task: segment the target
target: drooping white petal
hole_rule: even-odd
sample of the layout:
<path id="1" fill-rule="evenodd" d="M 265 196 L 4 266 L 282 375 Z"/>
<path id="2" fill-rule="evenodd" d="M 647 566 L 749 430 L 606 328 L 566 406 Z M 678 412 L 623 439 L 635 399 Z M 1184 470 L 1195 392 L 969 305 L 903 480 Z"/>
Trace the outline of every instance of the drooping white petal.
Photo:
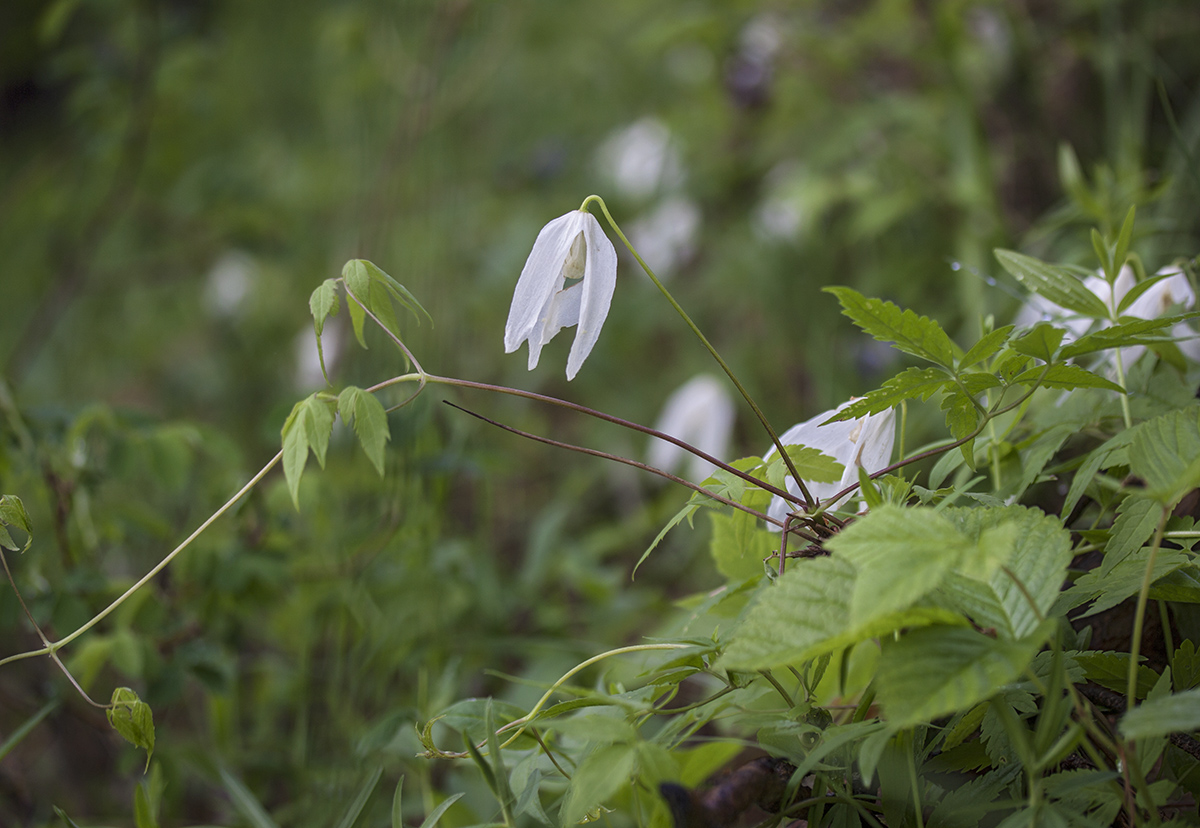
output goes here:
<path id="1" fill-rule="evenodd" d="M 735 415 L 734 405 L 721 381 L 709 374 L 701 374 L 688 381 L 669 396 L 655 426 L 656 430 L 666 433 L 684 441 L 712 456 L 722 458 L 726 453 Z M 651 466 L 667 471 L 674 471 L 683 463 L 686 453 L 681 447 L 653 437 L 647 461 Z M 688 478 L 694 482 L 701 482 L 711 473 L 713 466 L 702 458 L 688 454 Z"/>
<path id="2" fill-rule="evenodd" d="M 804 482 L 811 495 L 820 500 L 826 500 L 858 480 L 858 467 L 862 466 L 869 474 L 877 472 L 887 466 L 890 461 L 895 439 L 893 409 L 860 418 L 821 425 L 826 420 L 853 402 L 848 400 L 836 409 L 824 412 L 787 430 L 780 438 L 782 445 L 802 445 L 817 449 L 841 463 L 845 468 L 841 480 L 833 483 Z M 775 496 L 768 509 L 768 516 L 782 521 L 792 508 L 781 497 Z M 800 497 L 800 488 L 789 475 L 786 480 L 788 492 Z M 776 452 L 773 446 L 764 456 L 764 460 L 770 460 Z M 829 507 L 838 508 L 849 499 L 848 495 Z"/>
<path id="3" fill-rule="evenodd" d="M 524 342 L 529 342 L 529 370 L 536 368 L 542 347 L 564 327 L 580 325 L 568 359 L 567 378 L 572 379 L 594 345 L 609 309 L 616 276 L 616 253 L 594 216 L 584 211 L 575 210 L 550 222 L 540 232 L 518 280 L 505 329 L 505 350 L 510 354 Z"/>

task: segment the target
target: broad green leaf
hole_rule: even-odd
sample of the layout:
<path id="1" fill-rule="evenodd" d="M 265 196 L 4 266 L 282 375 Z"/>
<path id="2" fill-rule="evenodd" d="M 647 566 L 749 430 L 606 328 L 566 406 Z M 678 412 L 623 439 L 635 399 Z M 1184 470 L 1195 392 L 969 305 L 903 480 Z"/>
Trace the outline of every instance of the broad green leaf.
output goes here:
<path id="1" fill-rule="evenodd" d="M 1001 380 L 992 373 L 979 371 L 981 372 L 967 372 L 960 375 L 959 380 L 968 393 L 973 396 L 978 395 L 989 389 L 1003 386 Z"/>
<path id="2" fill-rule="evenodd" d="M 1014 329 L 1014 325 L 1007 325 L 992 331 L 983 337 L 965 353 L 959 363 L 960 370 L 984 361 L 996 354 L 1005 344 Z"/>
<path id="3" fill-rule="evenodd" d="M 1127 318 L 1118 324 L 1090 333 L 1062 347 L 1059 355 L 1063 360 L 1103 350 L 1134 345 L 1152 345 L 1156 343 L 1173 341 L 1174 337 L 1169 332 L 1164 330 L 1172 327 L 1176 324 L 1199 315 L 1196 311 L 1187 313 L 1147 320 Z"/>
<path id="4" fill-rule="evenodd" d="M 1122 735 L 1130 739 L 1150 738 L 1181 732 L 1186 733 L 1200 729 L 1200 688 L 1146 701 L 1123 716 L 1119 726 Z"/>
<path id="5" fill-rule="evenodd" d="M 344 421 L 352 425 L 366 454 L 380 475 L 384 474 L 384 447 L 390 436 L 386 413 L 380 401 L 372 394 L 353 386 L 349 386 L 342 391 L 338 398 L 338 410 Z"/>
<path id="6" fill-rule="evenodd" d="M 1111 571 L 1116 565 L 1141 548 L 1154 532 L 1162 516 L 1162 507 L 1153 500 L 1135 494 L 1126 497 L 1118 507 L 1118 515 L 1113 525 L 1109 539 L 1105 547 L 1104 557 L 1099 568 L 1099 574 L 1104 575 Z"/>
<path id="7" fill-rule="evenodd" d="M 1057 597 L 1071 557 L 1071 538 L 1059 521 L 1037 510 L 1018 506 L 1000 508 L 946 508 L 941 514 L 967 538 L 984 549 L 993 544 L 1000 544 L 999 549 L 988 551 L 999 559 L 1009 538 L 993 532 L 1000 527 L 1011 527 L 1012 546 L 1006 561 L 985 580 L 969 577 L 961 572 L 950 572 L 934 597 L 940 605 L 969 617 L 981 628 L 994 629 L 998 638 L 1011 641 L 1025 638 L 1037 628 L 1040 618 L 1048 615 Z"/>
<path id="8" fill-rule="evenodd" d="M 1200 405 L 1170 412 L 1138 425 L 1130 446 L 1129 456 L 1131 471 L 1146 481 L 1148 486 L 1148 495 L 1171 507 L 1185 494 L 1200 485 Z"/>
<path id="9" fill-rule="evenodd" d="M 1013 378 L 1011 383 L 1018 384 L 1039 385 L 1045 387 L 1066 389 L 1085 388 L 1100 388 L 1125 393 L 1123 388 L 1110 380 L 1101 377 L 1075 364 L 1060 363 L 1047 366 L 1039 366 L 1029 369 Z"/>
<path id="10" fill-rule="evenodd" d="M 285 476 L 294 504 L 299 508 L 299 485 L 307 460 L 310 447 L 323 469 L 329 440 L 333 425 L 336 400 L 328 395 L 318 392 L 295 404 L 282 429 L 283 464 Z"/>
<path id="11" fill-rule="evenodd" d="M 375 768 L 364 781 L 351 804 L 339 822 L 336 828 L 352 828 L 374 790 L 382 774 L 383 769 L 381 766 Z"/>
<path id="12" fill-rule="evenodd" d="M 1102 469 L 1115 464 L 1113 457 L 1124 454 L 1134 435 L 1134 429 L 1127 429 L 1120 432 L 1100 446 L 1090 452 L 1076 472 L 1059 516 L 1065 519 L 1073 510 L 1096 474 Z"/>
<path id="13" fill-rule="evenodd" d="M 1008 346 L 1015 352 L 1041 360 L 1047 363 L 1052 362 L 1066 332 L 1048 323 L 1039 323 L 1028 333 L 1011 341 Z"/>
<path id="14" fill-rule="evenodd" d="M 894 727 L 910 726 L 967 708 L 993 695 L 1005 685 L 1017 679 L 1041 646 L 1048 628 L 1022 640 L 1006 641 L 989 637 L 969 628 L 936 626 L 911 630 L 894 642 L 885 638 L 877 674 L 877 686 L 886 717 Z"/>
<path id="15" fill-rule="evenodd" d="M 905 400 L 918 398 L 927 400 L 950 381 L 950 377 L 943 369 L 910 367 L 899 374 L 885 381 L 882 387 L 868 393 L 831 417 L 827 422 L 832 422 L 853 419 L 870 414 L 876 414 L 894 407 Z"/>
<path id="16" fill-rule="evenodd" d="M 596 808 L 626 785 L 633 772 L 636 759 L 636 744 L 614 744 L 600 747 L 585 758 L 575 771 L 568 788 L 561 811 L 562 826 L 572 826 L 577 824 Z"/>
<path id="17" fill-rule="evenodd" d="M 867 333 L 879 341 L 890 342 L 899 350 L 930 361 L 952 370 L 957 348 L 937 322 L 883 300 L 867 297 L 847 287 L 825 287 L 825 291 L 834 294 L 843 307 L 843 313 Z"/>
<path id="18" fill-rule="evenodd" d="M 121 736 L 134 745 L 147 751 L 146 767 L 148 770 L 155 744 L 155 733 L 152 712 L 149 706 L 139 698 L 136 692 L 126 687 L 118 687 L 112 692 L 110 706 L 105 712 L 110 724 Z"/>
<path id="19" fill-rule="evenodd" d="M 856 628 L 850 622 L 850 604 L 856 574 L 854 566 L 840 555 L 794 562 L 774 584 L 763 587 L 741 626 L 737 628 L 721 662 L 722 667 L 737 669 L 768 669 L 790 664 L 797 664 L 823 654 L 840 650 L 854 643 L 902 628 L 934 623 L 953 624 L 966 622 L 961 616 L 948 610 L 926 606 L 918 607 L 877 619 L 868 625 Z"/>
<path id="20" fill-rule="evenodd" d="M 953 388 L 942 398 L 941 407 L 945 412 L 947 427 L 956 440 L 964 439 L 975 431 L 979 423 L 980 414 L 973 400 L 959 389 Z M 973 439 L 960 446 L 963 459 L 974 468 Z"/>
<path id="21" fill-rule="evenodd" d="M 545 812 L 540 800 L 540 788 L 542 773 L 538 765 L 540 757 L 537 753 L 531 753 L 515 765 L 509 777 L 509 783 L 516 796 L 516 801 L 513 809 L 514 813 L 528 815 L 549 828 L 554 828 L 554 825 Z"/>
<path id="22" fill-rule="evenodd" d="M 1002 266 L 1028 289 L 1042 296 L 1060 307 L 1095 318 L 1108 318 L 1108 311 L 1103 302 L 1068 271 L 1014 251 L 996 249 L 994 254 Z"/>
<path id="23" fill-rule="evenodd" d="M 6 495 L 0 496 L 0 547 L 15 550 L 19 548 L 12 538 L 6 527 L 15 526 L 27 534 L 27 539 L 24 547 L 19 547 L 22 553 L 31 546 L 33 537 L 31 520 L 21 499 L 14 495 Z"/>
<path id="24" fill-rule="evenodd" d="M 1021 446 L 1020 456 L 1022 471 L 1021 479 L 1014 494 L 1018 499 L 1038 478 L 1051 458 L 1055 456 L 1067 439 L 1078 432 L 1075 424 L 1058 424 L 1039 434 Z"/>
<path id="25" fill-rule="evenodd" d="M 1174 687 L 1178 691 L 1188 690 L 1200 686 L 1200 656 L 1193 641 L 1189 639 L 1185 639 L 1176 650 L 1172 659 L 1172 676 Z M 0 751 L 0 756 L 4 755 Z"/>
<path id="26" fill-rule="evenodd" d="M 1123 652 L 1097 651 L 1088 651 L 1073 655 L 1076 663 L 1083 668 L 1086 679 L 1106 688 L 1124 694 L 1127 688 L 1130 654 Z M 1140 662 L 1145 661 L 1145 656 L 1139 656 L 1139 664 L 1137 671 L 1137 698 L 1145 698 L 1161 677 L 1149 667 Z"/>
<path id="27" fill-rule="evenodd" d="M 710 544 L 710 551 L 719 571 L 727 581 L 740 582 L 763 574 L 764 569 L 763 560 L 779 547 L 780 540 L 779 535 L 761 528 L 760 522 L 750 514 L 738 510 L 729 514 L 715 511 L 709 513 L 713 528 Z"/>
<path id="28" fill-rule="evenodd" d="M 860 628 L 876 619 L 908 608 L 937 588 L 942 579 L 967 551 L 971 543 L 952 523 L 931 508 L 906 508 L 884 505 L 851 524 L 828 542 L 828 548 L 852 563 L 857 571 L 850 603 L 850 625 Z"/>

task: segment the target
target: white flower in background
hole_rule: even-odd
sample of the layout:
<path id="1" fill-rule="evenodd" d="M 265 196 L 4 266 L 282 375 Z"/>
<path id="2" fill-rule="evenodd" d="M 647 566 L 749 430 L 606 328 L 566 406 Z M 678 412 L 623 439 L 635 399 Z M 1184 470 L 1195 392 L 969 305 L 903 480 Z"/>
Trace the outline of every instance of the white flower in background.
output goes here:
<path id="1" fill-rule="evenodd" d="M 253 259 L 243 251 L 232 250 L 222 254 L 214 264 L 206 277 L 205 296 L 207 306 L 214 315 L 220 317 L 233 316 L 240 308 L 243 300 L 251 289 L 257 270 Z"/>
<path id="2" fill-rule="evenodd" d="M 598 161 L 602 170 L 609 176 L 618 192 L 627 198 L 644 199 L 660 191 L 675 189 L 683 183 L 684 174 L 679 152 L 666 125 L 656 117 L 646 117 L 612 133 L 598 149 Z"/>
<path id="3" fill-rule="evenodd" d="M 661 278 L 668 278 L 680 265 L 694 254 L 695 239 L 701 224 L 700 208 L 693 201 L 680 197 L 665 199 L 652 213 L 638 219 L 630 226 L 629 237 L 634 247 L 653 271 Z"/>
<path id="4" fill-rule="evenodd" d="M 297 390 L 304 391 L 326 387 L 326 380 L 322 373 L 317 343 L 312 325 L 308 324 L 296 337 L 294 342 L 295 366 L 294 383 Z M 321 337 L 321 343 L 326 369 L 331 376 L 341 354 L 343 325 L 340 318 L 333 317 L 326 320 Z"/>
<path id="5" fill-rule="evenodd" d="M 1156 275 L 1164 277 L 1149 288 L 1123 311 L 1120 315 L 1150 320 L 1161 316 L 1174 306 L 1190 310 L 1195 304 L 1197 296 L 1182 270 L 1176 267 L 1159 269 Z M 1041 321 L 1052 321 L 1070 330 L 1068 339 L 1079 338 L 1094 324 L 1092 319 L 1072 313 L 1034 293 L 1019 312 L 1015 322 L 1018 326 L 1029 326 Z M 1123 266 L 1112 289 L 1101 275 L 1090 276 L 1082 282 L 1108 307 L 1118 304 L 1137 282 L 1130 266 Z M 1172 335 L 1182 340 L 1178 343 L 1181 350 L 1193 360 L 1200 360 L 1200 344 L 1196 340 L 1196 333 L 1185 323 L 1178 323 L 1172 330 Z M 1121 349 L 1122 363 L 1127 366 L 1138 359 L 1146 350 L 1141 345 Z M 1104 319 L 1100 327 L 1108 327 L 1111 323 Z"/>
<path id="6" fill-rule="evenodd" d="M 809 492 L 813 497 L 823 501 L 856 482 L 860 465 L 870 474 L 880 471 L 890 463 L 895 439 L 895 409 L 854 419 L 821 425 L 837 412 L 851 404 L 853 400 L 789 428 L 779 439 L 783 446 L 801 445 L 816 449 L 833 458 L 846 467 L 841 480 L 835 484 L 804 481 Z M 793 508 L 779 496 L 774 496 L 768 510 L 768 516 L 782 521 Z M 801 493 L 793 478 L 789 475 L 786 480 L 788 491 L 800 498 Z M 849 499 L 849 494 L 829 506 L 837 509 Z M 764 456 L 764 461 L 770 461 L 776 452 L 773 446 Z"/>
<path id="7" fill-rule="evenodd" d="M 564 327 L 579 325 L 569 354 L 566 375 L 572 380 L 594 346 L 609 310 L 616 280 L 617 253 L 594 216 L 585 211 L 575 210 L 548 223 L 539 233 L 517 283 L 506 325 L 504 342 L 506 353 L 514 352 L 524 341 L 529 343 L 529 370 L 536 368 L 542 347 Z"/>
<path id="8" fill-rule="evenodd" d="M 723 458 L 726 454 L 735 417 L 734 405 L 722 382 L 712 375 L 700 374 L 688 381 L 669 396 L 654 429 L 682 440 L 716 458 Z M 648 464 L 665 471 L 674 472 L 687 460 L 687 478 L 698 483 L 710 475 L 714 467 L 711 463 L 688 453 L 681 447 L 657 438 L 652 438 L 647 460 Z"/>

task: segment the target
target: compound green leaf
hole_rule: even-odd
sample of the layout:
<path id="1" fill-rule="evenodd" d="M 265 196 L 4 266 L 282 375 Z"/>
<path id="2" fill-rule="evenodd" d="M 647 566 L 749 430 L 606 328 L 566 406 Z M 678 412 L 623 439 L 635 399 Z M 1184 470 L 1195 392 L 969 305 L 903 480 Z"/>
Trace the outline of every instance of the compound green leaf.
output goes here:
<path id="1" fill-rule="evenodd" d="M 294 504 L 299 508 L 298 491 L 310 448 L 317 457 L 320 464 L 323 468 L 334 417 L 335 398 L 318 392 L 295 404 L 282 429 L 282 441 L 284 473 Z"/>
<path id="2" fill-rule="evenodd" d="M 1114 522 L 1109 539 L 1105 547 L 1104 557 L 1099 568 L 1099 574 L 1104 575 L 1111 571 L 1116 565 L 1141 548 L 1154 532 L 1162 515 L 1162 507 L 1153 500 L 1135 494 L 1125 498 L 1118 507 L 1118 515 Z"/>
<path id="3" fill-rule="evenodd" d="M 880 341 L 893 343 L 897 349 L 940 365 L 948 369 L 952 369 L 957 348 L 937 322 L 891 303 L 880 299 L 868 298 L 850 288 L 842 287 L 825 287 L 825 291 L 834 294 L 843 307 L 843 313 L 867 333 Z"/>
<path id="4" fill-rule="evenodd" d="M 1014 329 L 1014 325 L 1007 325 L 992 331 L 984 336 L 964 354 L 959 363 L 959 368 L 964 369 L 988 359 L 998 352 L 1005 344 Z"/>
<path id="5" fill-rule="evenodd" d="M 1068 271 L 1014 251 L 997 249 L 994 254 L 1002 266 L 1027 288 L 1063 308 L 1095 318 L 1108 318 L 1108 311 L 1103 302 Z"/>

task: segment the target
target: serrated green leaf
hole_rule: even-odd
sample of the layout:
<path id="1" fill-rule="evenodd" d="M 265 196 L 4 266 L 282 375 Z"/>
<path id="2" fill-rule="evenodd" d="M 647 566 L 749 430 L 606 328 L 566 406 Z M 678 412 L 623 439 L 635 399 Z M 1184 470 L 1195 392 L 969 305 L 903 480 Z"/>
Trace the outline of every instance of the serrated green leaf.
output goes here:
<path id="1" fill-rule="evenodd" d="M 1099 376 L 1075 364 L 1061 363 L 1047 366 L 1039 366 L 1029 369 L 1013 378 L 1012 384 L 1038 384 L 1043 387 L 1067 389 L 1084 388 L 1100 388 L 1125 393 L 1123 388 L 1115 383 Z"/>
<path id="2" fill-rule="evenodd" d="M 1189 732 L 1200 729 L 1200 688 L 1149 700 L 1123 715 L 1119 727 L 1123 736 L 1130 739 L 1152 738 L 1180 732 Z"/>
<path id="3" fill-rule="evenodd" d="M 912 367 L 885 381 L 881 388 L 872 391 L 839 411 L 826 422 L 833 422 L 853 419 L 872 414 L 876 414 L 894 407 L 904 400 L 919 398 L 926 401 L 951 379 L 944 369 L 936 368 L 921 368 Z"/>
<path id="4" fill-rule="evenodd" d="M 1024 370 L 1029 361 L 1028 357 L 1008 350 L 996 359 L 995 372 L 1004 383 L 1010 383 L 1015 376 Z"/>
<path id="5" fill-rule="evenodd" d="M 1068 271 L 1014 251 L 998 249 L 993 252 L 1001 265 L 1028 289 L 1042 296 L 1060 307 L 1095 318 L 1108 318 L 1108 311 L 1103 302 Z"/>
<path id="6" fill-rule="evenodd" d="M 851 597 L 849 623 L 855 627 L 864 626 L 879 618 L 908 608 L 937 588 L 942 579 L 967 551 L 971 543 L 952 523 L 931 508 L 907 508 L 883 506 L 850 525 L 827 543 L 828 548 L 852 563 L 857 571 Z"/>
<path id="7" fill-rule="evenodd" d="M 740 582 L 763 574 L 763 560 L 779 547 L 779 535 L 761 528 L 760 522 L 748 513 L 737 510 L 729 514 L 715 511 L 708 513 L 713 526 L 710 544 L 710 551 L 719 571 L 727 581 Z"/>
<path id="8" fill-rule="evenodd" d="M 343 268 L 342 277 L 348 291 L 347 306 L 356 338 L 363 349 L 368 348 L 364 337 L 365 305 L 369 300 L 370 278 L 362 260 L 350 260 Z"/>
<path id="9" fill-rule="evenodd" d="M 1185 639 L 1176 650 L 1172 659 L 1172 678 L 1175 691 L 1181 691 L 1187 690 L 1200 686 L 1200 656 L 1193 641 L 1189 639 Z"/>
<path id="10" fill-rule="evenodd" d="M 139 698 L 136 692 L 126 687 L 117 687 L 113 692 L 106 714 L 111 726 L 124 738 L 134 745 L 147 751 L 146 769 L 148 769 L 155 745 L 155 732 L 152 712 L 149 706 Z"/>
<path id="11" fill-rule="evenodd" d="M 1127 429 L 1120 432 L 1100 446 L 1088 453 L 1083 463 L 1076 472 L 1063 505 L 1060 516 L 1065 519 L 1072 511 L 1099 470 L 1114 464 L 1113 457 L 1124 454 L 1134 435 L 1134 429 Z"/>
<path id="12" fill-rule="evenodd" d="M 994 639 L 968 628 L 936 626 L 909 631 L 896 642 L 885 638 L 877 672 L 877 686 L 886 717 L 894 727 L 907 727 L 967 708 L 990 697 L 1004 686 L 1018 678 L 1045 640 L 1046 628 L 1025 639 L 1014 641 Z"/>
<path id="13" fill-rule="evenodd" d="M 1055 327 L 1048 323 L 1039 323 L 1028 333 L 1011 341 L 1008 346 L 1015 352 L 1041 360 L 1047 363 L 1052 362 L 1065 334 L 1064 330 Z"/>
<path id="14" fill-rule="evenodd" d="M 1079 666 L 1083 668 L 1086 679 L 1108 689 L 1124 694 L 1127 688 L 1130 654 L 1123 652 L 1097 651 L 1087 651 L 1075 655 L 1074 659 Z M 1145 698 L 1161 677 L 1143 663 L 1145 656 L 1139 656 L 1139 664 L 1137 672 L 1137 687 L 1136 694 L 1138 698 Z"/>
<path id="15" fill-rule="evenodd" d="M 941 608 L 922 606 L 877 619 L 866 626 L 856 627 L 850 621 L 850 603 L 857 572 L 853 564 L 839 555 L 795 562 L 772 586 L 762 588 L 757 599 L 731 641 L 721 661 L 723 667 L 748 670 L 767 669 L 798 663 L 844 648 L 864 639 L 886 634 L 897 629 L 935 623 L 944 624 L 966 623 L 960 615 Z"/>
<path id="16" fill-rule="evenodd" d="M 338 399 L 338 411 L 344 421 L 352 425 L 363 449 L 381 477 L 384 472 L 384 448 L 390 437 L 386 413 L 380 401 L 373 395 L 357 387 L 349 386 L 340 393 Z"/>
<path id="17" fill-rule="evenodd" d="M 935 596 L 937 603 L 970 618 L 981 628 L 994 630 L 999 638 L 1010 641 L 1022 639 L 1033 633 L 1042 619 L 1050 614 L 1072 556 L 1070 536 L 1058 520 L 1037 510 L 1018 506 L 998 508 L 945 508 L 942 513 L 966 538 L 984 550 L 982 554 L 995 560 L 1004 559 L 1004 544 L 1013 543 L 1006 560 L 985 579 L 972 578 L 957 570 L 947 576 Z M 1011 536 L 991 533 L 1001 527 L 1010 527 Z"/>
<path id="18" fill-rule="evenodd" d="M 310 447 L 323 468 L 334 419 L 335 401 L 320 393 L 316 393 L 295 404 L 282 429 L 283 464 L 285 476 L 294 504 L 299 508 L 298 495 L 300 481 L 307 462 Z"/>
<path id="19" fill-rule="evenodd" d="M 1174 337 L 1169 332 L 1157 333 L 1200 314 L 1193 312 L 1148 320 L 1127 318 L 1118 324 L 1093 332 L 1063 346 L 1059 354 L 1060 358 L 1067 359 L 1103 350 L 1134 345 L 1152 345 L 1159 343 L 1173 341 Z"/>
<path id="20" fill-rule="evenodd" d="M 328 316 L 336 315 L 339 309 L 339 302 L 336 279 L 327 279 L 311 293 L 309 303 L 311 313 L 313 317 L 315 330 L 319 338 L 323 330 L 324 324 Z"/>
<path id="21" fill-rule="evenodd" d="M 1171 507 L 1187 492 L 1200 486 L 1200 407 L 1192 406 L 1162 415 L 1137 426 L 1130 446 L 1129 457 L 1131 471 L 1146 481 L 1148 486 L 1146 494 Z"/>
<path id="22" fill-rule="evenodd" d="M 27 534 L 27 539 L 24 547 L 19 547 L 22 553 L 29 549 L 33 541 L 32 522 L 21 499 L 14 495 L 7 495 L 0 496 L 0 547 L 15 550 L 19 549 L 7 530 L 6 526 L 16 526 Z"/>
<path id="23" fill-rule="evenodd" d="M 947 427 L 956 440 L 961 440 L 975 431 L 978 425 L 980 414 L 973 400 L 959 388 L 950 388 L 941 401 L 941 409 L 946 412 Z M 973 439 L 960 446 L 963 459 L 974 469 Z"/>
<path id="24" fill-rule="evenodd" d="M 845 287 L 825 287 L 825 291 L 834 294 L 843 307 L 843 313 L 867 333 L 880 341 L 893 343 L 896 348 L 904 352 L 936 363 L 952 371 L 957 348 L 937 322 L 883 300 L 865 297 L 856 291 Z"/>
<path id="25" fill-rule="evenodd" d="M 1113 261 L 1114 270 L 1119 271 L 1124 265 L 1128 256 L 1130 246 L 1132 241 L 1136 210 L 1136 205 L 1131 205 L 1122 224 L 1115 246 Z"/>
<path id="26" fill-rule="evenodd" d="M 1101 576 L 1106 575 L 1115 566 L 1142 547 L 1154 532 L 1162 515 L 1162 507 L 1149 498 L 1133 495 L 1125 498 L 1118 507 L 1118 515 L 1114 522 L 1099 570 Z"/>
<path id="27" fill-rule="evenodd" d="M 964 369 L 988 359 L 998 352 L 1005 344 L 1014 329 L 1014 325 L 1007 325 L 992 331 L 984 336 L 967 351 L 959 362 L 959 369 Z"/>
<path id="28" fill-rule="evenodd" d="M 1102 575 L 1098 569 L 1091 570 L 1078 578 L 1073 586 L 1064 592 L 1058 602 L 1058 607 L 1068 610 L 1094 599 L 1092 606 L 1078 618 L 1090 616 L 1110 608 L 1139 592 L 1142 584 L 1149 559 L 1149 547 L 1143 547 L 1117 564 L 1108 572 Z M 1190 557 L 1178 550 L 1160 549 L 1155 559 L 1152 581 L 1156 581 L 1190 562 Z"/>

